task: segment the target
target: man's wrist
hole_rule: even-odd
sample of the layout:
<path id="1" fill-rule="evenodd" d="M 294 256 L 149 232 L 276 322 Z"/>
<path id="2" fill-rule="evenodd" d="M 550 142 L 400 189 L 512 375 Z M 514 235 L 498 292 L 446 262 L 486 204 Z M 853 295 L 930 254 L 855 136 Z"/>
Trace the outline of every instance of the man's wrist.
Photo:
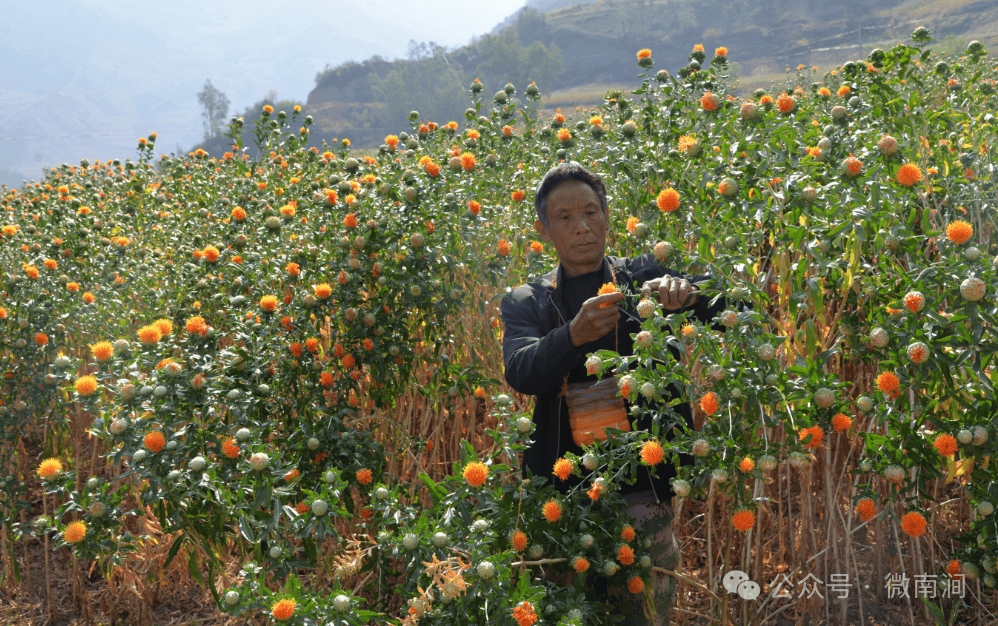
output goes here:
<path id="1" fill-rule="evenodd" d="M 571 328 L 571 321 L 566 327 L 568 338 L 570 343 L 573 347 L 577 348 L 580 346 L 576 346 L 572 337 Z"/>

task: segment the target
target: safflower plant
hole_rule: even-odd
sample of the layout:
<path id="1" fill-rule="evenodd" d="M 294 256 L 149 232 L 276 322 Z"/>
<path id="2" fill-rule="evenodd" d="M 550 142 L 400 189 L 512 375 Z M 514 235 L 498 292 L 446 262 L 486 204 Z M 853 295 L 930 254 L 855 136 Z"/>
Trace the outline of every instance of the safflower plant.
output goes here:
<path id="1" fill-rule="evenodd" d="M 155 133 L 142 139 L 137 158 L 55 167 L 40 182 L 0 191 L 0 523 L 8 547 L 31 536 L 72 556 L 77 602 L 91 602 L 81 583 L 91 563 L 120 590 L 122 571 L 133 575 L 163 545 L 161 568 L 182 566 L 224 612 L 282 623 L 610 623 L 608 599 L 592 590 L 598 579 L 614 594 L 645 594 L 656 576 L 671 575 L 706 601 L 717 619 L 737 620 L 719 578 L 737 564 L 761 583 L 821 553 L 823 576 L 856 564 L 853 534 L 864 527 L 875 537 L 870 577 L 889 575 L 886 552 L 901 555 L 896 567 L 971 580 L 966 600 L 928 599 L 932 611 L 969 614 L 994 597 L 997 538 L 993 368 L 998 336 L 995 224 L 995 68 L 980 44 L 970 44 L 966 60 L 940 65 L 921 28 L 911 40 L 842 66 L 807 85 L 802 68 L 771 89 L 735 97 L 726 68 L 738 51 L 719 48 L 709 65 L 701 45 L 674 74 L 658 68 L 650 48 L 637 54 L 641 85 L 576 115 L 540 110 L 539 86 L 469 87 L 470 107 L 461 121 L 419 119 L 365 154 L 344 141 L 312 148 L 312 120 L 293 104 L 271 103 L 253 121 L 230 120 L 231 151 L 155 157 Z M 530 441 L 529 399 L 503 386 L 499 297 L 554 267 L 552 248 L 532 239 L 532 190 L 545 171 L 565 159 L 581 162 L 608 181 L 611 204 L 608 254 L 632 257 L 647 253 L 669 269 L 710 277 L 698 295 L 719 309 L 706 323 L 664 309 L 648 294 L 626 286 L 621 308 L 642 322 L 632 356 L 605 351 L 586 356 L 594 374 L 616 378 L 633 420 L 649 417 L 651 430 L 610 431 L 579 456 L 568 454 L 546 475 L 521 479 L 518 455 Z M 672 573 L 650 567 L 647 538 L 629 526 L 619 489 L 642 471 L 656 472 L 678 459 L 676 529 L 684 546 L 699 532 L 709 548 Z M 796 618 L 815 620 L 824 613 L 817 598 L 794 606 Z M 806 547 L 789 556 L 775 552 L 777 532 Z M 15 578 L 24 576 L 24 564 L 10 548 L 0 556 Z M 677 416 L 676 405 L 690 403 L 695 429 Z M 566 495 L 554 489 L 560 480 L 577 481 Z M 850 601 L 832 601 L 844 620 Z"/>

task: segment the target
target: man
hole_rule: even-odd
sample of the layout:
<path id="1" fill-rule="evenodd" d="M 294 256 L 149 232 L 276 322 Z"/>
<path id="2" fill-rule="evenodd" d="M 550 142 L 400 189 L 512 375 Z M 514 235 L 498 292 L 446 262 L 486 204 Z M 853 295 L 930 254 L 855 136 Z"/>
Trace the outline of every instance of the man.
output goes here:
<path id="1" fill-rule="evenodd" d="M 691 311 L 702 322 L 710 322 L 724 306 L 720 301 L 711 308 L 707 298 L 700 298 L 698 286 L 710 280 L 707 276 L 690 278 L 659 265 L 651 253 L 630 259 L 606 256 L 606 237 L 609 230 L 608 206 L 604 181 L 576 163 L 564 163 L 548 171 L 538 186 L 534 202 L 538 217 L 534 224 L 543 240 L 554 245 L 560 266 L 534 282 L 522 285 L 503 297 L 501 307 L 505 328 L 503 346 L 506 382 L 515 390 L 536 397 L 534 442 L 524 455 L 524 474 L 551 476 L 555 461 L 566 453 L 584 454 L 573 438 L 567 404 L 560 393 L 567 376 L 567 383 L 595 381 L 597 376 L 587 374 L 586 355 L 601 349 L 617 350 L 622 355 L 634 354 L 631 336 L 641 329 L 636 320 L 623 318 L 617 304 L 626 298 L 619 292 L 596 296 L 600 286 L 615 279 L 618 285 L 628 284 L 638 293 L 647 282 L 667 312 Z M 679 547 L 672 533 L 671 480 L 675 475 L 675 466 L 667 465 L 653 480 L 649 471 L 639 472 L 637 483 L 620 488 L 636 527 L 652 538 L 651 556 L 655 565 L 672 570 L 679 562 Z M 674 583 L 670 577 L 659 576 L 655 584 L 656 626 L 668 623 Z M 648 624 L 640 604 L 629 600 L 627 624 Z M 674 407 L 692 429 L 692 416 L 688 403 Z M 563 493 L 580 481 L 556 481 L 556 485 Z M 637 425 L 640 429 L 650 428 L 649 418 Z"/>

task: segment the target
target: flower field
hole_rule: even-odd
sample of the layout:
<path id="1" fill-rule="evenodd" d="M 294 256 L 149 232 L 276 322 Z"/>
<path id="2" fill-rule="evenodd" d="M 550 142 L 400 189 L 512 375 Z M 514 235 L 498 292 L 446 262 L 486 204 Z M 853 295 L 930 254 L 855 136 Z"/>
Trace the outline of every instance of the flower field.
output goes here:
<path id="1" fill-rule="evenodd" d="M 738 99 L 725 87 L 727 49 L 695 50 L 676 75 L 655 68 L 651 51 L 639 51 L 636 90 L 573 117 L 536 115 L 539 86 L 469 87 L 470 107 L 460 122 L 420 119 L 368 156 L 351 153 L 348 140 L 324 150 L 304 149 L 312 120 L 299 111 L 266 111 L 252 129 L 231 120 L 232 152 L 155 158 L 155 134 L 139 140 L 137 160 L 78 163 L 0 198 L 0 500 L 2 587 L 23 623 L 153 623 L 160 583 L 216 602 L 215 623 L 346 624 L 610 624 L 611 610 L 598 590 L 641 598 L 656 576 L 675 576 L 679 589 L 674 621 L 687 624 L 872 623 L 890 613 L 905 623 L 993 623 L 998 542 L 994 360 L 998 347 L 998 275 L 995 63 L 977 41 L 957 60 L 940 60 L 920 27 L 911 39 L 803 85 L 799 73 L 777 89 Z M 581 458 L 562 458 L 547 475 L 521 480 L 518 454 L 530 443 L 532 401 L 503 382 L 499 300 L 506 291 L 555 268 L 554 250 L 537 239 L 532 193 L 543 173 L 562 160 L 577 160 L 607 180 L 611 210 L 608 254 L 628 257 L 650 252 L 671 269 L 715 277 L 701 295 L 732 303 L 711 326 L 666 312 L 639 289 L 622 287 L 643 321 L 633 356 L 601 352 L 588 359 L 590 371 L 616 377 L 635 417 L 672 383 L 685 390 L 699 428 L 691 432 L 670 406 L 656 414 L 653 432 L 613 432 Z M 681 455 L 690 459 L 674 482 L 683 565 L 672 573 L 651 567 L 646 540 L 628 524 L 618 486 Z M 54 616 L 56 557 L 69 564 L 73 612 Z M 762 586 L 758 599 L 727 591 L 722 581 L 734 569 Z M 573 474 L 586 479 L 564 496 L 553 485 Z M 259 161 L 243 156 L 244 141 L 260 147 Z"/>

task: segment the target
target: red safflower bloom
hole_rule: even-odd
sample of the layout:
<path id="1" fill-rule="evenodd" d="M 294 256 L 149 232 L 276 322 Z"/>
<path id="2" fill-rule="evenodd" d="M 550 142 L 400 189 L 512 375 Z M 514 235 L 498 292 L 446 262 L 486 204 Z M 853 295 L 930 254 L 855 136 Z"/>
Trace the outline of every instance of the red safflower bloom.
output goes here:
<path id="1" fill-rule="evenodd" d="M 740 531 L 746 531 L 752 528 L 755 523 L 755 514 L 749 510 L 740 510 L 734 514 L 732 521 L 735 528 Z"/>

